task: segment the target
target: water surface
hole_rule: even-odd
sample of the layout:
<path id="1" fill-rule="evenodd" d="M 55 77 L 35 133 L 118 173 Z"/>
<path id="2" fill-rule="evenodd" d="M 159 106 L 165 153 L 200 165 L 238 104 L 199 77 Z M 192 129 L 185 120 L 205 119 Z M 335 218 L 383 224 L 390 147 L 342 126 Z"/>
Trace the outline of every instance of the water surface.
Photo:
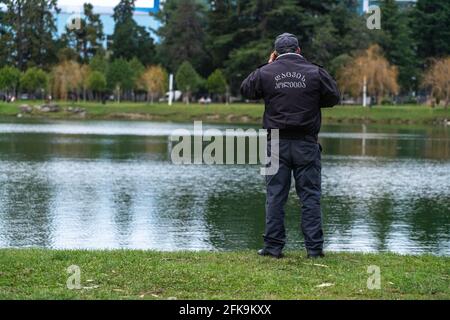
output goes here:
<path id="1" fill-rule="evenodd" d="M 171 143 L 168 136 L 177 128 L 192 129 L 192 124 L 114 121 L 26 122 L 0 122 L 0 247 L 91 248 L 134 248 L 168 250 L 222 250 L 255 249 L 261 247 L 264 228 L 264 190 L 263 177 L 259 175 L 259 166 L 250 165 L 218 166 L 176 166 L 170 162 Z M 341 251 L 391 251 L 416 254 L 425 252 L 450 255 L 450 131 L 448 127 L 400 127 L 368 125 L 337 125 L 324 127 L 321 136 L 323 148 L 323 210 L 327 249 Z M 302 237 L 299 231 L 300 207 L 293 188 L 287 206 L 288 248 L 302 248 Z M 222 126 L 206 126 L 210 128 L 226 128 Z"/>

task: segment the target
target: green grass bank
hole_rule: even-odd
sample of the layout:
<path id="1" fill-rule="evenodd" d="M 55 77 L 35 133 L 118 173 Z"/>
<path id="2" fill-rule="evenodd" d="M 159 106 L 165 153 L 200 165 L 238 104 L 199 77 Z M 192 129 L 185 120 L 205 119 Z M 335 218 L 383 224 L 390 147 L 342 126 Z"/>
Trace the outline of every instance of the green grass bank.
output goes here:
<path id="1" fill-rule="evenodd" d="M 76 103 L 60 102 L 61 111 L 53 113 L 44 113 L 34 109 L 30 114 L 22 114 L 23 117 L 34 118 L 67 119 L 92 119 L 96 120 L 107 119 L 170 121 L 175 122 L 190 122 L 194 120 L 202 120 L 209 123 L 260 124 L 264 108 L 262 104 L 233 104 L 229 105 L 219 104 L 214 104 L 206 106 L 197 104 L 186 105 L 178 103 L 170 107 L 166 104 L 124 103 L 119 104 L 111 102 L 106 105 L 98 103 Z M 360 106 L 339 106 L 332 109 L 324 109 L 323 114 L 323 120 L 324 124 L 343 123 L 371 123 L 394 124 L 444 124 L 450 121 L 450 110 L 442 107 L 434 108 L 416 105 L 404 105 L 400 106 L 377 106 L 370 108 L 364 108 Z M 12 104 L 0 103 L 0 116 L 7 117 L 16 117 L 20 113 L 19 106 L 25 104 L 32 106 L 42 104 L 42 102 L 32 102 L 17 102 Z M 69 107 L 76 107 L 85 109 L 87 113 L 72 113 L 65 110 Z"/>
<path id="2" fill-rule="evenodd" d="M 166 253 L 150 251 L 68 251 L 29 249 L 1 249 L 0 254 L 0 299 L 274 299 L 450 299 L 450 258 L 427 255 L 421 256 L 403 256 L 392 254 L 329 253 L 326 258 L 318 260 L 307 260 L 302 252 L 287 252 L 286 258 L 278 260 L 258 256 L 252 251 L 218 253 L 214 252 L 182 252 Z M 379 266 L 381 274 L 381 289 L 368 290 L 367 283 L 369 277 L 368 266 Z M 73 264 L 80 268 L 81 289 L 67 289 L 67 282 L 71 274 L 66 269 Z"/>

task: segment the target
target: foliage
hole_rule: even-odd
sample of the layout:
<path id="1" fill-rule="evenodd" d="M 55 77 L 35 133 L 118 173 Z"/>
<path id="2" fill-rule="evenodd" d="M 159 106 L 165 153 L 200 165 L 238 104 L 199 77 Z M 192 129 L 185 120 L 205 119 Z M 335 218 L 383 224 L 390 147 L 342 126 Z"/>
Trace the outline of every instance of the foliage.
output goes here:
<path id="1" fill-rule="evenodd" d="M 395 0 L 386 0 L 381 3 L 382 23 L 382 29 L 379 37 L 378 42 L 383 49 L 389 62 L 394 65 L 398 66 L 399 72 L 399 83 L 405 91 L 416 90 L 416 80 L 418 76 L 418 71 L 419 61 L 415 49 L 416 45 L 412 34 L 410 11 L 400 11 L 398 4 Z"/>
<path id="2" fill-rule="evenodd" d="M 117 98 L 120 103 L 120 98 L 123 90 L 131 90 L 134 88 L 135 80 L 135 75 L 129 64 L 126 60 L 122 59 L 116 59 L 109 65 L 107 74 L 106 78 L 107 78 L 108 87 L 116 91 Z"/>
<path id="3" fill-rule="evenodd" d="M 418 0 L 413 13 L 413 21 L 412 26 L 417 43 L 417 48 L 416 53 L 424 60 L 431 57 L 442 57 L 450 54 L 450 31 L 449 27 L 450 23 L 450 1 L 434 0 Z"/>
<path id="4" fill-rule="evenodd" d="M 83 80 L 83 76 L 82 68 L 78 62 L 72 60 L 68 60 L 62 62 L 53 68 L 51 75 L 51 85 L 53 96 L 60 99 L 67 100 L 69 93 L 77 93 L 82 85 Z"/>
<path id="5" fill-rule="evenodd" d="M 399 87 L 397 81 L 398 72 L 396 66 L 391 66 L 383 55 L 382 50 L 378 45 L 373 45 L 350 61 L 350 62 L 339 70 L 338 75 L 338 80 L 342 93 L 350 93 L 355 97 L 359 96 L 362 92 L 364 80 L 366 78 L 368 94 L 377 97 L 377 102 L 380 103 L 383 97 L 388 93 L 397 94 L 399 90 Z"/>
<path id="6" fill-rule="evenodd" d="M 198 88 L 201 83 L 200 77 L 196 71 L 191 64 L 187 60 L 181 64 L 178 70 L 176 76 L 176 82 L 179 89 L 184 92 L 185 99 L 187 104 L 189 104 L 191 93 Z"/>
<path id="7" fill-rule="evenodd" d="M 0 69 L 0 90 L 11 91 L 15 92 L 19 84 L 21 75 L 20 71 L 17 68 L 9 66 L 6 66 Z"/>
<path id="8" fill-rule="evenodd" d="M 219 94 L 221 95 L 226 93 L 227 87 L 227 83 L 225 78 L 221 70 L 217 69 L 207 78 L 206 85 L 209 92 L 215 94 Z"/>
<path id="9" fill-rule="evenodd" d="M 104 74 L 106 74 L 108 69 L 108 61 L 106 57 L 102 54 L 96 54 L 91 60 L 89 64 L 91 70 L 100 72 Z"/>
<path id="10" fill-rule="evenodd" d="M 20 1 L 12 0 L 0 0 L 0 6 L 5 8 L 1 15 L 0 47 L 0 51 L 3 55 L 2 60 L 0 64 L 11 64 L 17 67 L 22 71 L 34 66 L 41 68 L 46 68 L 56 60 L 56 45 L 54 37 L 56 29 L 55 17 L 53 13 L 57 7 L 57 0 L 24 0 Z"/>
<path id="11" fill-rule="evenodd" d="M 133 18 L 133 11 L 135 7 L 135 0 L 121 0 L 119 4 L 114 9 L 114 13 L 113 17 L 115 22 L 114 32 L 111 38 L 112 38 L 111 50 L 113 59 L 121 59 L 130 60 L 135 57 L 145 65 L 152 63 L 155 59 L 155 48 L 154 41 L 144 27 L 138 25 Z"/>
<path id="12" fill-rule="evenodd" d="M 79 59 L 82 61 L 87 61 L 97 53 L 102 47 L 102 41 L 104 40 L 103 25 L 99 14 L 94 14 L 92 4 L 88 3 L 84 3 L 84 17 L 79 20 L 80 28 L 75 28 L 71 26 L 66 26 L 66 32 L 62 36 L 62 40 L 65 41 L 67 46 L 74 49 L 75 52 L 79 54 Z"/>
<path id="13" fill-rule="evenodd" d="M 335 76 L 350 59 L 375 44 L 381 47 L 388 62 L 398 68 L 398 82 L 403 93 L 417 91 L 422 75 L 429 69 L 431 61 L 448 56 L 450 52 L 450 2 L 438 0 L 418 0 L 415 7 L 401 10 L 394 0 L 381 0 L 382 30 L 369 30 L 366 26 L 366 17 L 356 11 L 357 0 L 213 0 L 208 1 L 192 0 L 166 0 L 161 11 L 154 15 L 160 23 L 158 30 L 150 30 L 137 24 L 133 17 L 135 0 L 121 0 L 114 10 L 114 33 L 108 39 L 108 49 L 103 47 L 105 36 L 100 18 L 89 4 L 85 4 L 80 29 L 69 29 L 58 38 L 54 12 L 58 12 L 56 0 L 0 0 L 0 62 L 0 66 L 14 66 L 24 73 L 28 68 L 35 67 L 48 71 L 63 62 L 75 60 L 83 64 L 88 64 L 91 70 L 103 73 L 110 88 L 109 63 L 119 59 L 130 61 L 131 68 L 138 67 L 137 60 L 144 66 L 160 65 L 174 74 L 184 61 L 188 61 L 201 76 L 206 78 L 218 69 L 222 70 L 231 91 L 238 96 L 241 81 L 254 69 L 268 60 L 276 36 L 284 32 L 295 33 L 299 39 L 302 53 L 308 60 L 323 65 Z M 130 86 L 129 80 L 125 86 L 135 90 L 138 78 L 134 69 L 134 84 Z M 152 38 L 153 34 L 160 36 L 156 44 Z M 425 90 L 432 90 L 428 84 Z M 200 87 L 200 79 L 195 86 Z"/>
<path id="14" fill-rule="evenodd" d="M 148 94 L 148 99 L 149 97 L 151 102 L 153 104 L 155 95 L 161 94 L 165 93 L 167 89 L 167 85 L 168 77 L 167 72 L 160 66 L 149 66 L 142 75 L 140 79 L 140 83 L 142 87 L 146 90 Z"/>
<path id="15" fill-rule="evenodd" d="M 104 74 L 98 71 L 92 71 L 89 76 L 87 80 L 87 85 L 89 89 L 96 93 L 101 93 L 105 91 L 107 86 L 107 83 L 106 78 Z"/>
<path id="16" fill-rule="evenodd" d="M 133 58 L 128 64 L 130 69 L 133 74 L 133 87 L 134 89 L 138 89 L 139 87 L 139 80 L 145 71 L 145 67 L 137 58 Z"/>
<path id="17" fill-rule="evenodd" d="M 34 93 L 38 90 L 43 90 L 47 89 L 48 81 L 48 76 L 46 72 L 41 69 L 33 67 L 27 70 L 22 76 L 20 80 L 20 87 L 30 93 Z"/>
<path id="18" fill-rule="evenodd" d="M 423 86 L 431 89 L 431 95 L 436 101 L 439 105 L 440 100 L 444 100 L 445 106 L 448 107 L 450 100 L 450 57 L 448 57 L 433 61 L 433 64 L 426 74 L 423 80 Z"/>
<path id="19" fill-rule="evenodd" d="M 202 71 L 205 75 L 210 70 L 205 70 L 205 65 L 208 61 L 208 54 L 204 49 L 205 27 L 205 8 L 195 0 L 170 0 L 165 3 L 163 11 L 156 16 L 161 21 L 162 25 L 157 32 L 161 39 L 161 44 L 159 48 L 159 57 L 164 64 L 170 71 L 175 72 L 180 65 L 185 61 L 189 61 L 196 69 Z"/>

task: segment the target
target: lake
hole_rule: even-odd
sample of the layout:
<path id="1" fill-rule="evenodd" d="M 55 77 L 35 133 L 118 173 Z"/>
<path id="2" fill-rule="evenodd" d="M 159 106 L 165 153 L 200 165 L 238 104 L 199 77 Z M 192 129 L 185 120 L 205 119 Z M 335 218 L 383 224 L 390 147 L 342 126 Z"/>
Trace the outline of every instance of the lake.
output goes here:
<path id="1" fill-rule="evenodd" d="M 95 249 L 127 248 L 165 250 L 226 250 L 257 249 L 261 247 L 264 228 L 264 179 L 260 174 L 258 165 L 173 165 L 170 159 L 171 143 L 168 136 L 177 128 L 192 129 L 193 124 L 114 121 L 22 121 L 1 120 L 0 125 L 0 247 L 84 248 Z M 323 149 L 323 209 L 326 250 L 375 252 L 388 251 L 411 254 L 430 253 L 442 255 L 450 255 L 450 127 L 433 126 L 330 125 L 323 128 L 320 138 Z M 293 188 L 286 209 L 287 220 L 288 249 L 303 248 L 299 225 L 301 211 Z M 235 128 L 243 126 L 225 126 L 215 125 L 208 128 Z"/>

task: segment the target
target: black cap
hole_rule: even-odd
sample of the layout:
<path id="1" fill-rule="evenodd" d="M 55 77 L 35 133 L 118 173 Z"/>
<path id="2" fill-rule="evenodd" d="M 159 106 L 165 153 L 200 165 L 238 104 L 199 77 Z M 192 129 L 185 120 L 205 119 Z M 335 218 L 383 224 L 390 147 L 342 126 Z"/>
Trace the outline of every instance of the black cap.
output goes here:
<path id="1" fill-rule="evenodd" d="M 276 37 L 275 44 L 275 50 L 280 54 L 286 53 L 289 52 L 293 52 L 299 47 L 299 43 L 297 38 L 295 35 L 288 33 L 284 33 Z"/>

